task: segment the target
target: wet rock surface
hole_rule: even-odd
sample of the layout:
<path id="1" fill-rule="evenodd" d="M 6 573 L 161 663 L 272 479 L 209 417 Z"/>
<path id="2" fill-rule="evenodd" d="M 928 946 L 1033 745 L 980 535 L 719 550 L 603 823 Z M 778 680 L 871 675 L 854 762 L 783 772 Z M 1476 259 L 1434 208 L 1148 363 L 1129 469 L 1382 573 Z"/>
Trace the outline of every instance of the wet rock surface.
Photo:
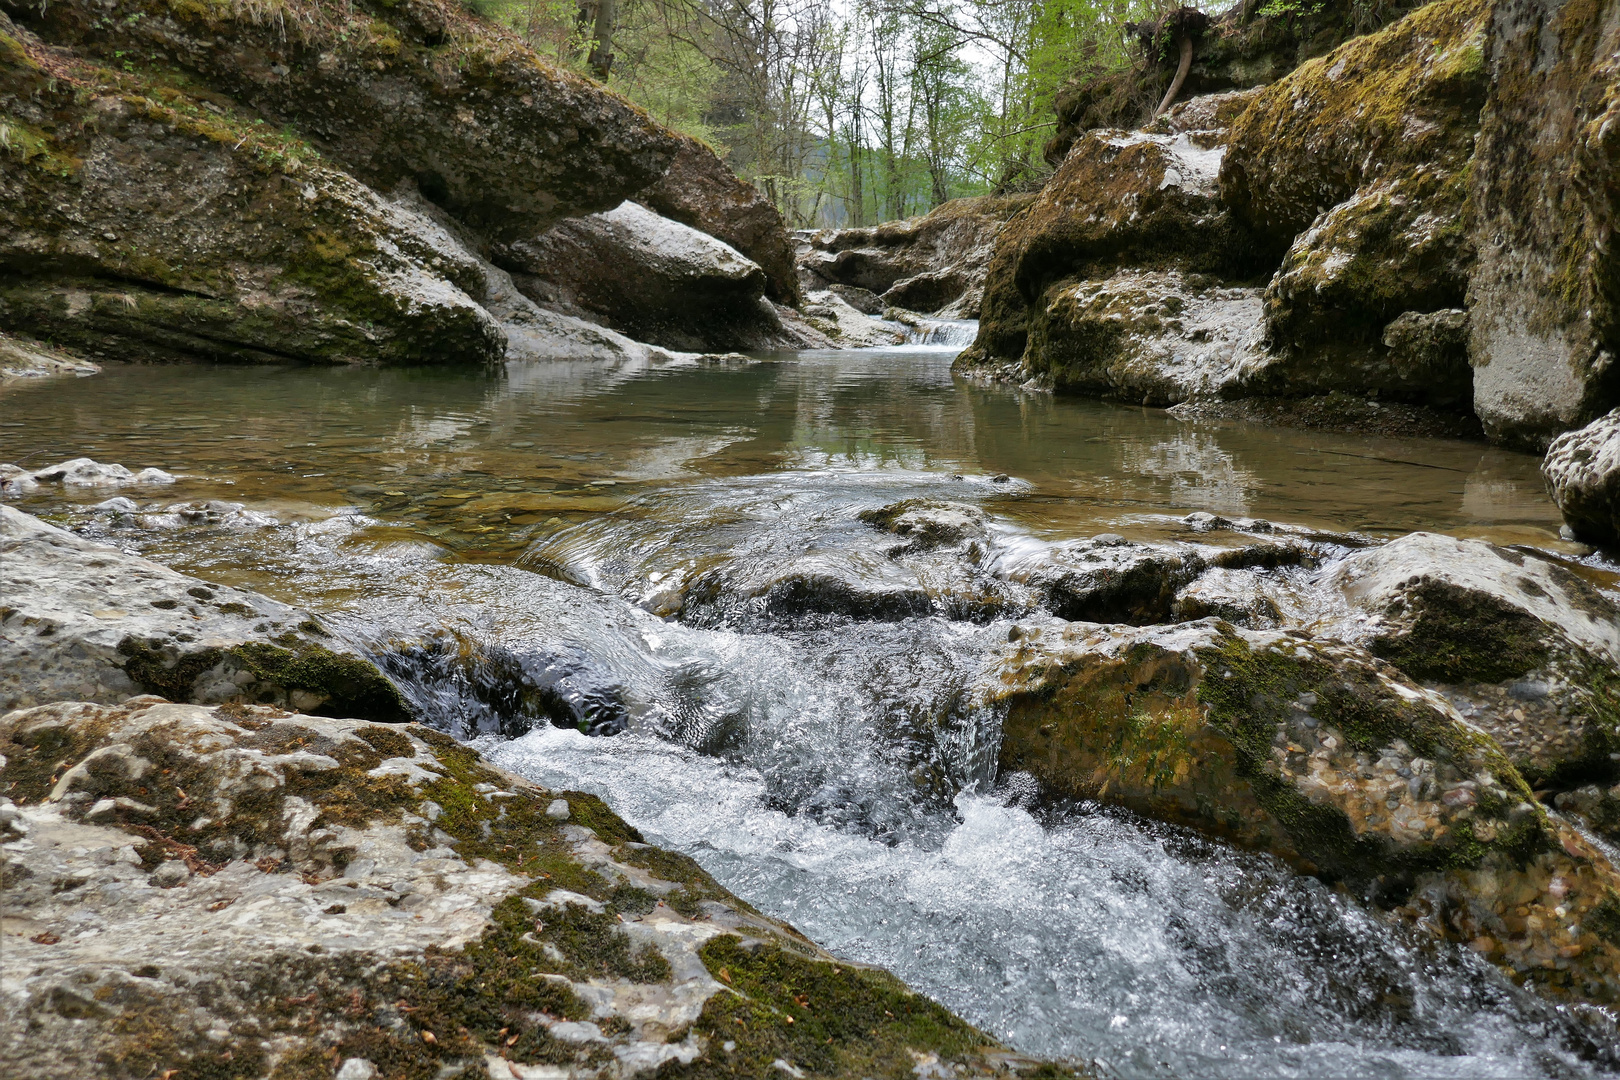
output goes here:
<path id="1" fill-rule="evenodd" d="M 404 698 L 373 664 L 336 639 L 309 614 L 252 593 L 200 580 L 107 546 L 90 542 L 7 506 L 0 506 L 0 573 L 5 587 L 0 622 L 0 707 L 11 708 L 67 700 L 113 703 L 146 690 L 177 700 L 210 703 L 270 703 L 310 711 L 321 710 L 388 722 L 407 719 Z"/>
<path id="2" fill-rule="evenodd" d="M 1569 525 L 1578 537 L 1602 544 L 1620 544 L 1620 410 L 1616 410 L 1582 428 L 1559 436 L 1550 446 L 1542 468 L 1550 492 Z"/>
<path id="3" fill-rule="evenodd" d="M 1208 620 L 1171 630 L 1023 624 L 1008 647 L 1004 664 L 981 680 L 976 693 L 1005 710 L 1001 768 L 1028 772 L 1054 792 L 1118 804 L 1267 850 L 1339 880 L 1440 937 L 1466 942 L 1513 975 L 1554 996 L 1607 1002 L 1620 990 L 1620 956 L 1606 915 L 1620 905 L 1620 878 L 1606 856 L 1566 823 L 1547 814 L 1496 744 L 1463 721 L 1441 696 L 1420 688 L 1358 647 L 1287 632 L 1235 631 Z"/>
<path id="4" fill-rule="evenodd" d="M 1426 533 L 1416 533 L 1349 557 L 1335 571 L 1334 582 L 1369 619 L 1357 632 L 1371 650 L 1427 684 L 1441 689 L 1465 717 L 1491 734 L 1533 787 L 1562 791 L 1595 779 L 1611 784 L 1620 777 L 1620 686 L 1614 679 L 1620 667 L 1620 605 L 1568 569 L 1531 553 Z"/>
<path id="5" fill-rule="evenodd" d="M 0 852 L 7 883 L 4 961 L 7 1010 L 27 1023 L 9 1026 L 3 1057 L 24 1075 L 68 1078 L 209 1070 L 227 1076 L 627 1077 L 637 1075 L 767 1075 L 780 1065 L 829 1077 L 893 1071 L 930 1057 L 962 1076 L 1018 1075 L 1036 1068 L 882 972 L 836 960 L 735 898 L 686 857 L 651 847 L 594 796 L 548 790 L 488 766 L 475 752 L 432 730 L 307 716 L 269 707 L 180 705 L 137 697 L 117 706 L 58 704 L 0 716 Z"/>

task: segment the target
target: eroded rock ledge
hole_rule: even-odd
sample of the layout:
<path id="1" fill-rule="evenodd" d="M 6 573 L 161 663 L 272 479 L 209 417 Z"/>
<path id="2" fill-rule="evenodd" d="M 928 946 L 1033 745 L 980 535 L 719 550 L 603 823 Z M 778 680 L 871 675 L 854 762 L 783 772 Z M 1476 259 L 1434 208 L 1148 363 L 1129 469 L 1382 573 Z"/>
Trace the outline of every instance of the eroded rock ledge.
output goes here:
<path id="1" fill-rule="evenodd" d="M 141 696 L 118 705 L 54 704 L 0 716 L 0 868 L 7 894 L 1 994 L 9 1017 L 0 1057 L 19 1078 L 198 1076 L 222 1077 L 486 1077 L 497 1080 L 574 1077 L 911 1075 L 991 1076 L 1075 1074 L 1017 1056 L 884 972 L 836 960 L 790 929 L 751 910 L 686 857 L 652 847 L 594 796 L 545 790 L 486 765 L 474 751 L 430 729 L 307 716 L 272 707 L 180 705 Z"/>
<path id="2" fill-rule="evenodd" d="M 407 707 L 397 688 L 372 664 L 336 638 L 310 614 L 257 594 L 197 579 L 111 547 L 89 541 L 7 506 L 0 507 L 0 709 L 77 699 L 112 704 L 140 692 L 158 692 L 173 700 L 207 703 L 264 703 L 388 722 L 408 719 Z"/>

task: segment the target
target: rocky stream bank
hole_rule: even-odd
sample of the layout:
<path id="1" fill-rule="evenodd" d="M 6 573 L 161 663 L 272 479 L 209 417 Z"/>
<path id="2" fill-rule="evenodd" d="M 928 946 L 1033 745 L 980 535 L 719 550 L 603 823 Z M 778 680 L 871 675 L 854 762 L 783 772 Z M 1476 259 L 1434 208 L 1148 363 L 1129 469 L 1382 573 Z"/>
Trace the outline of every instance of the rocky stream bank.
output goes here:
<path id="1" fill-rule="evenodd" d="M 289 549 L 347 530 L 398 533 L 376 558 L 331 557 L 331 607 L 147 560 L 121 540 L 281 529 L 274 506 L 163 494 L 199 479 L 82 456 L 0 466 L 0 525 L 0 1066 L 20 1077 L 213 1078 L 1062 1077 L 1103 1071 L 1081 1055 L 1027 1056 L 879 968 L 833 955 L 629 824 L 598 797 L 496 768 L 502 742 L 540 731 L 656 739 L 761 776 L 771 810 L 905 847 L 909 820 L 968 817 L 959 798 L 992 798 L 1035 823 L 1077 813 L 1153 823 L 1167 848 L 1236 852 L 1316 883 L 1306 907 L 1351 911 L 1535 1018 L 1569 1069 L 1615 1067 L 1620 952 L 1620 602 L 1601 554 L 1421 531 L 1328 529 L 1186 510 L 1151 536 L 1032 534 L 1004 516 L 1030 486 L 1007 473 L 905 473 L 916 446 L 842 472 L 809 470 L 831 391 L 797 411 L 787 446 L 633 506 L 602 494 L 632 480 L 702 475 L 696 462 L 759 435 L 752 414 L 708 440 L 666 433 L 609 480 L 569 463 L 575 486 L 531 507 L 476 462 L 429 466 L 424 448 L 490 422 L 460 414 L 398 425 L 406 469 L 446 469 L 430 499 L 520 548 L 436 546 L 383 519 L 413 496 L 369 481 L 343 493 L 367 504 L 282 533 Z M 1620 544 L 1620 390 L 1615 375 L 1616 3 L 1436 0 L 1366 35 L 1343 32 L 1334 2 L 1291 22 L 1243 4 L 1202 34 L 1183 101 L 1153 118 L 1154 72 L 1064 89 L 1045 182 L 870 228 L 790 234 L 776 209 L 714 154 L 453 2 L 0 1 L 0 383 L 87 374 L 121 361 L 465 367 L 543 383 L 560 360 L 605 371 L 769 368 L 736 352 L 882 345 L 976 331 L 954 369 L 969 379 L 1172 409 L 1188 427 L 1232 417 L 1478 437 L 1546 453 L 1542 475 L 1574 538 Z M 766 721 L 825 717 L 808 685 L 861 702 L 863 726 L 806 750 Z M 1392 990 L 1362 1009 L 1415 1028 L 1420 1009 Z M 851 441 L 870 449 L 881 425 L 864 416 Z"/>

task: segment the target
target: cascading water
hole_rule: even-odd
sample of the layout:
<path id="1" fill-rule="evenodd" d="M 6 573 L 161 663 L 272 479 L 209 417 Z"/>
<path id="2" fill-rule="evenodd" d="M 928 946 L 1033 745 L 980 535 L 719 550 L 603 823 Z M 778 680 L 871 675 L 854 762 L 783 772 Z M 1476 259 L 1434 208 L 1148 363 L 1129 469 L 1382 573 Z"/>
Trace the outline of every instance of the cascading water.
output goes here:
<path id="1" fill-rule="evenodd" d="M 29 507 L 212 579 L 251 586 L 332 614 L 336 628 L 371 645 L 425 715 L 546 786 L 597 791 L 652 840 L 690 853 L 730 889 L 844 956 L 882 965 L 1024 1051 L 1097 1061 L 1104 1076 L 1582 1077 L 1617 1066 L 1605 1029 L 1518 989 L 1469 951 L 1425 941 L 1326 885 L 1268 859 L 1093 805 L 1043 802 L 1025 777 L 996 775 L 1000 717 L 962 692 L 1004 647 L 1014 619 L 1052 618 L 1053 591 L 1026 571 L 1046 561 L 1105 557 L 1124 537 L 1189 545 L 1209 539 L 1181 520 L 1191 510 L 1298 523 L 1335 534 L 1253 523 L 1292 537 L 1324 565 L 1373 535 L 1423 527 L 1492 529 L 1500 539 L 1558 544 L 1533 459 L 1477 446 L 1182 426 L 1160 414 L 952 384 L 946 349 L 809 355 L 795 363 L 611 373 L 594 365 L 515 369 L 507 379 L 425 372 L 118 371 L 30 398 L 30 440 L 183 474 L 166 501 L 232 498 L 251 506 L 191 514 L 104 502 L 104 493 L 40 493 Z M 920 540 L 877 529 L 888 509 L 918 498 L 957 505 L 964 537 Z M 1322 608 L 1308 564 L 1286 572 L 1301 612 Z M 208 416 L 174 416 L 173 401 L 190 392 L 215 403 Z M 0 461 L 42 451 L 0 426 Z M 914 543 L 904 577 L 886 551 Z"/>
<path id="2" fill-rule="evenodd" d="M 936 320 L 920 319 L 906 327 L 906 343 L 912 345 L 949 346 L 959 350 L 971 344 L 977 336 L 978 320 Z"/>

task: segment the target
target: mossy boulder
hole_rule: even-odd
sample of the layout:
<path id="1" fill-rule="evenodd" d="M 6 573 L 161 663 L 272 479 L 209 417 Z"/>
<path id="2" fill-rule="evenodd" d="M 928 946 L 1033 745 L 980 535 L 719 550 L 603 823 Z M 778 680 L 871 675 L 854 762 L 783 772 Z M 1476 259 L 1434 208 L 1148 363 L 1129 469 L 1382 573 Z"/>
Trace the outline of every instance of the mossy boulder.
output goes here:
<path id="1" fill-rule="evenodd" d="M 1372 8 L 1345 0 L 1322 0 L 1312 4 L 1268 5 L 1269 13 L 1254 3 L 1237 3 L 1213 18 L 1195 40 L 1193 58 L 1182 92 L 1183 99 L 1212 99 L 1226 92 L 1272 84 L 1308 59 L 1324 54 L 1350 38 L 1376 28 L 1376 19 L 1387 21 L 1415 5 L 1409 1 L 1381 6 L 1375 19 Z M 1154 108 L 1161 100 L 1179 61 L 1173 35 L 1161 32 L 1161 24 L 1147 23 L 1137 29 L 1149 36 L 1136 63 L 1121 70 L 1084 68 L 1060 87 L 1052 100 L 1057 129 L 1043 150 L 1047 161 L 1056 168 L 1078 137 L 1092 128 L 1146 126 Z"/>
<path id="2" fill-rule="evenodd" d="M 1170 271 L 1121 270 L 1108 278 L 1064 281 L 1047 289 L 1031 316 L 1025 371 L 1055 389 L 1150 405 L 1171 405 L 1196 397 L 1214 397 L 1240 386 L 1267 362 L 1261 340 L 1262 303 L 1259 289 L 1224 285 L 1214 277 Z"/>
<path id="3" fill-rule="evenodd" d="M 1026 771 L 1053 793 L 1108 802 L 1268 852 L 1344 885 L 1441 937 L 1470 944 L 1509 973 L 1551 997 L 1608 1003 L 1620 996 L 1620 949 L 1611 914 L 1620 910 L 1620 873 L 1570 826 L 1545 812 L 1496 742 L 1461 720 L 1441 696 L 1422 689 L 1362 649 L 1285 632 L 1241 631 L 1211 620 L 1166 630 L 1042 623 L 1018 627 L 1001 666 L 982 680 L 975 700 L 1004 712 L 1001 772 Z"/>
<path id="4" fill-rule="evenodd" d="M 921 1059 L 958 1076 L 1077 1076 L 1072 1070 L 1018 1056 L 884 972 L 837 960 L 729 893 L 687 857 L 655 847 L 592 795 L 549 791 L 491 767 L 473 751 L 432 730 L 308 716 L 259 706 L 199 707 L 137 697 L 118 706 L 56 704 L 0 716 L 0 838 L 0 872 L 6 884 L 4 1008 L 24 1022 L 7 1026 L 0 1055 L 20 1075 L 44 1078 L 183 1076 L 301 1080 L 347 1075 L 425 1078 L 443 1075 L 764 1077 L 776 1062 L 822 1077 L 906 1076 Z"/>
<path id="5" fill-rule="evenodd" d="M 475 262 L 438 241 L 431 226 L 335 169 L 303 139 L 166 81 L 64 57 L 0 16 L 0 41 L 9 51 L 0 70 L 0 104 L 8 129 L 38 132 L 38 144 L 14 142 L 0 157 L 0 323 L 118 359 L 202 358 L 246 362 L 486 362 L 503 356 L 506 336 L 466 290 L 478 288 Z"/>
<path id="6" fill-rule="evenodd" d="M 1550 493 L 1576 536 L 1598 544 L 1620 545 L 1620 408 L 1576 431 L 1567 432 L 1553 441 L 1543 462 L 1542 471 Z"/>
<path id="7" fill-rule="evenodd" d="M 776 211 L 702 145 L 680 138 L 617 95 L 541 60 L 519 36 L 448 0 L 384 0 L 359 6 L 311 0 L 267 7 L 228 0 L 121 0 L 111 5 L 71 0 L 57 5 L 6 4 L 0 55 L 0 325 L 117 358 L 285 362 L 476 363 L 553 356 L 666 356 L 593 321 L 538 308 L 484 259 L 493 245 L 532 238 L 561 220 L 611 209 L 638 192 L 707 230 L 736 238 L 771 261 L 769 286 L 792 300 L 794 280 L 785 232 Z M 768 304 L 750 308 L 771 329 L 780 321 Z M 679 318 L 692 306 L 676 299 L 667 316 Z"/>
<path id="8" fill-rule="evenodd" d="M 1257 237 L 1279 255 L 1326 211 L 1377 182 L 1413 181 L 1438 171 L 1440 181 L 1462 172 L 1468 164 L 1488 83 L 1485 54 L 1489 7 L 1483 0 L 1437 0 L 1376 33 L 1355 38 L 1326 55 L 1310 60 L 1281 80 L 1259 92 L 1232 125 L 1220 177 L 1221 199 Z M 1449 209 L 1461 207 L 1460 196 Z"/>
<path id="9" fill-rule="evenodd" d="M 1475 368 L 1475 409 L 1494 439 L 1540 450 L 1552 436 L 1593 420 L 1620 403 L 1620 261 L 1613 240 L 1620 203 L 1620 25 L 1612 4 L 1598 0 L 1501 0 L 1493 5 L 1488 60 L 1492 77 L 1472 173 L 1473 238 L 1479 260 L 1470 282 L 1471 354 Z"/>
<path id="10" fill-rule="evenodd" d="M 1107 278 L 1117 268 L 1180 270 L 1230 277 L 1245 273 L 1249 243 L 1220 202 L 1216 182 L 1223 154 L 1220 131 L 1180 130 L 1159 134 L 1139 131 L 1097 130 L 1084 133 L 1034 201 L 1016 214 L 998 236 L 987 270 L 978 339 L 958 360 L 959 369 L 1023 359 L 1027 371 L 1041 371 L 1049 362 L 1031 342 L 1032 325 L 1044 315 L 1048 291 L 1074 281 Z"/>
<path id="11" fill-rule="evenodd" d="M 226 97 L 276 124 L 291 124 L 326 156 L 367 185 L 384 192 L 409 179 L 458 219 L 495 239 L 521 239 L 564 217 L 606 210 L 660 179 L 677 153 L 678 139 L 639 109 L 590 80 L 554 67 L 537 56 L 518 36 L 448 0 L 401 0 L 352 4 L 318 0 L 290 0 L 271 9 L 232 0 L 120 0 L 109 7 L 90 0 L 68 0 L 39 7 L 17 4 L 13 14 L 43 38 L 89 56 L 177 70 L 176 77 Z"/>
<path id="12" fill-rule="evenodd" d="M 1553 791 L 1569 790 L 1596 781 L 1608 786 L 1620 780 L 1620 603 L 1563 566 L 1531 553 L 1429 533 L 1415 533 L 1347 558 L 1334 573 L 1333 582 L 1367 619 L 1357 633 L 1370 649 L 1414 678 L 1442 691 L 1468 720 L 1491 733 L 1532 787 Z"/>
<path id="13" fill-rule="evenodd" d="M 1372 392 L 1391 398 L 1466 409 L 1472 397 L 1473 373 L 1467 362 L 1466 334 L 1449 334 L 1443 343 L 1421 328 L 1427 323 L 1442 336 L 1461 313 L 1471 259 L 1463 209 L 1466 177 L 1426 169 L 1417 178 L 1375 183 L 1328 210 L 1293 241 L 1263 295 L 1267 351 L 1276 358 L 1254 391 L 1282 396 L 1335 392 Z"/>
<path id="14" fill-rule="evenodd" d="M 260 595 L 196 579 L 104 545 L 92 543 L 7 506 L 0 506 L 0 578 L 4 583 L 4 600 L 0 602 L 0 708 L 18 708 L 66 698 L 112 703 L 145 691 L 173 700 L 209 703 L 264 703 L 386 722 L 409 719 L 401 693 L 373 664 L 337 639 L 309 614 Z"/>
<path id="15" fill-rule="evenodd" d="M 1431 404 L 1465 404 L 1471 393 L 1472 373 L 1456 366 L 1440 373 L 1393 361 L 1384 340 L 1386 328 L 1403 313 L 1461 308 L 1474 252 L 1465 212 L 1469 191 L 1469 165 L 1489 78 L 1484 59 L 1490 7 L 1481 0 L 1440 0 L 1373 34 L 1352 40 L 1260 92 L 1233 126 L 1221 178 L 1222 198 L 1265 248 L 1283 255 L 1266 292 L 1267 345 L 1277 359 L 1255 392 L 1282 395 L 1367 391 Z"/>

